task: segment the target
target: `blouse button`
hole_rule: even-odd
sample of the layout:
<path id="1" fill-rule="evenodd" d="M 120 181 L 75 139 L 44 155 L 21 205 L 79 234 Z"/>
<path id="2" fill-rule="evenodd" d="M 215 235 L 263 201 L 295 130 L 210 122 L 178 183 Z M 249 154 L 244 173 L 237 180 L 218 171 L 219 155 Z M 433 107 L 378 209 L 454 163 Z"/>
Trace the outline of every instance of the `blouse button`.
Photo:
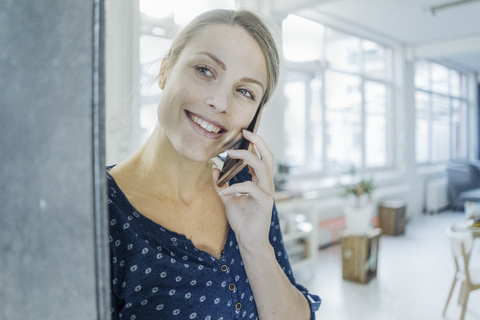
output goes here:
<path id="1" fill-rule="evenodd" d="M 224 272 L 226 272 L 228 269 L 227 265 L 222 265 L 221 267 L 221 271 Z"/>
<path id="2" fill-rule="evenodd" d="M 224 251 L 226 250 L 222 249 L 221 254 L 222 255 L 226 252 Z"/>
<path id="3" fill-rule="evenodd" d="M 241 308 L 241 303 L 238 302 L 238 304 L 237 302 L 235 306 L 237 310 L 240 310 Z"/>
<path id="4" fill-rule="evenodd" d="M 229 288 L 231 291 L 235 290 L 235 286 L 232 282 L 230 285 L 229 283 Z"/>

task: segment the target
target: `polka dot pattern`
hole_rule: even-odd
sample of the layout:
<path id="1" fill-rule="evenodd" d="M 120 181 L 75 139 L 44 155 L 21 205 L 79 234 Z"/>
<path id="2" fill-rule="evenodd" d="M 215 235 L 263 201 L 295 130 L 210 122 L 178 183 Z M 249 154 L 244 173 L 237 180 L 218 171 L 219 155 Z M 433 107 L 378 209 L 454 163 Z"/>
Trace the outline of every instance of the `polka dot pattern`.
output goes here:
<path id="1" fill-rule="evenodd" d="M 258 319 L 255 302 L 244 267 L 234 232 L 230 228 L 225 246 L 220 259 L 196 248 L 191 241 L 184 236 L 164 228 L 138 213 L 128 201 L 111 176 L 107 173 L 109 188 L 110 239 L 112 291 L 112 319 L 209 319 L 213 320 L 242 319 Z M 275 250 L 278 262 L 291 282 L 298 287 L 301 292 L 308 297 L 314 320 L 314 312 L 320 304 L 320 298 L 309 294 L 305 288 L 295 283 L 283 243 L 276 210 L 274 206 L 270 234 L 270 241 Z M 237 183 L 249 178 L 249 172 L 244 170 L 233 179 L 232 183 Z"/>

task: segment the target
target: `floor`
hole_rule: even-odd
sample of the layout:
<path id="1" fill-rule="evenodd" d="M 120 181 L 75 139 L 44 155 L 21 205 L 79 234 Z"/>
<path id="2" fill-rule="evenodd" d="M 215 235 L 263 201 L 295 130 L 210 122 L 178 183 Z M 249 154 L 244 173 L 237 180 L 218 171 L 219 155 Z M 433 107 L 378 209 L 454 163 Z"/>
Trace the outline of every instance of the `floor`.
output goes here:
<path id="1" fill-rule="evenodd" d="M 335 255 L 331 247 L 320 251 L 317 271 L 312 280 L 304 284 L 310 291 L 321 296 L 322 304 L 316 315 L 317 319 L 340 320 L 433 320 L 438 319 L 451 320 L 460 318 L 461 307 L 457 304 L 460 284 L 457 284 L 445 316 L 441 316 L 453 279 L 455 268 L 448 238 L 445 233 L 446 228 L 450 223 L 464 220 L 464 214 L 447 211 L 433 215 L 423 215 L 410 219 L 406 227 L 405 234 L 400 236 L 382 236 L 380 240 L 377 278 L 372 279 L 368 284 L 360 284 L 342 279 L 342 269 L 339 249 Z M 465 320 L 480 319 L 480 289 L 470 294 Z M 471 264 L 480 266 L 480 239 L 476 239 Z"/>

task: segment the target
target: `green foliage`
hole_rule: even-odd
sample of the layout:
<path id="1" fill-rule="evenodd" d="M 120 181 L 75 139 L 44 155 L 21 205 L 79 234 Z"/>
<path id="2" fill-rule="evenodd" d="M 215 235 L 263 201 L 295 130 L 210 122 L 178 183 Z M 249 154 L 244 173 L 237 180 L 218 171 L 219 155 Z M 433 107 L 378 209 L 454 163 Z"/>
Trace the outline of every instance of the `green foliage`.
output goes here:
<path id="1" fill-rule="evenodd" d="M 352 195 L 358 198 L 364 195 L 366 195 L 370 198 L 375 188 L 375 186 L 372 178 L 368 179 L 362 179 L 357 183 L 348 185 L 344 185 L 344 196 L 348 197 L 348 196 Z M 356 174 L 356 170 L 354 166 L 352 166 L 349 171 L 350 175 L 355 176 Z"/>
<path id="2" fill-rule="evenodd" d="M 345 196 L 353 195 L 357 197 L 359 197 L 363 195 L 366 195 L 370 197 L 375 187 L 373 183 L 373 179 L 367 179 L 369 180 L 362 179 L 361 181 L 355 184 L 344 186 L 345 194 Z"/>

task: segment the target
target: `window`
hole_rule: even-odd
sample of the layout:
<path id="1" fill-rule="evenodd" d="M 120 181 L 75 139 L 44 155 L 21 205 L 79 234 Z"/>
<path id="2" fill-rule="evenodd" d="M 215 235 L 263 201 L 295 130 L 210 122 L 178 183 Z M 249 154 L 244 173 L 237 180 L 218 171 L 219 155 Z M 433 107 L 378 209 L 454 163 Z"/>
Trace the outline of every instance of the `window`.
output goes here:
<path id="1" fill-rule="evenodd" d="M 290 15 L 282 22 L 283 42 L 283 51 L 287 66 L 285 80 L 285 95 L 287 100 L 285 114 L 286 154 L 285 158 L 293 173 L 321 172 L 327 174 L 343 173 L 349 170 L 352 165 L 362 170 L 388 166 L 391 162 L 388 144 L 390 138 L 388 129 L 391 83 L 391 50 L 381 44 L 344 33 L 334 29 L 294 15 Z"/>
<path id="2" fill-rule="evenodd" d="M 468 130 L 467 115 L 467 78 L 465 74 L 436 63 L 424 61 L 420 61 L 415 64 L 415 83 L 416 91 L 415 95 L 416 107 L 416 159 L 418 163 L 437 163 L 447 161 L 451 159 L 466 158 L 468 154 L 467 134 Z"/>

